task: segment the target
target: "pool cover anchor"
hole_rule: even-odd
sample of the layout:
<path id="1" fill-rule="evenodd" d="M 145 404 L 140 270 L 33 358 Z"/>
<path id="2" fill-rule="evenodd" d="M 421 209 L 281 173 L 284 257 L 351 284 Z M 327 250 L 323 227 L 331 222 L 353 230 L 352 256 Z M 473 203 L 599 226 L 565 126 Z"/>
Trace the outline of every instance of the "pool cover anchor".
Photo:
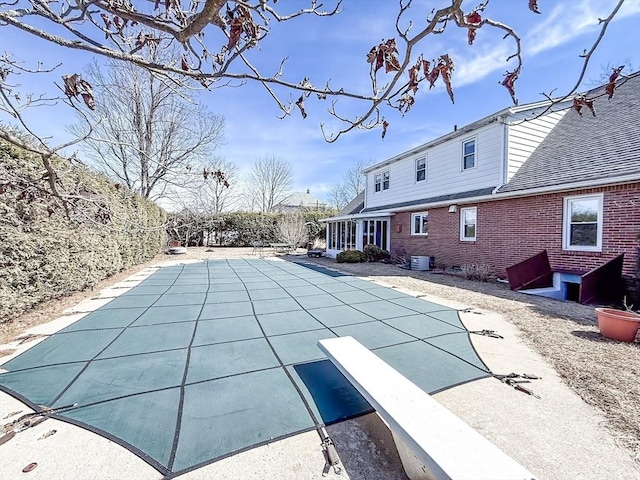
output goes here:
<path id="1" fill-rule="evenodd" d="M 482 315 L 484 314 L 480 311 L 478 311 L 474 310 L 474 307 L 469 307 L 462 309 L 458 310 L 458 312 L 463 313 L 470 313 L 478 315 Z"/>
<path id="2" fill-rule="evenodd" d="M 524 383 L 531 383 L 531 380 L 538 380 L 542 378 L 536 375 L 524 373 L 524 374 L 511 373 L 506 375 L 494 375 L 494 377 L 517 390 L 538 399 L 541 399 L 541 397 L 533 392 L 534 391 L 522 385 Z"/>
<path id="3" fill-rule="evenodd" d="M 321 445 L 325 456 L 326 462 L 325 466 L 322 472 L 323 476 L 327 476 L 332 466 L 336 475 L 342 475 L 342 469 L 339 465 L 340 463 L 340 459 L 334 444 L 324 428 L 320 428 L 318 431 L 322 439 Z"/>
<path id="4" fill-rule="evenodd" d="M 484 330 L 473 331 L 469 331 L 470 334 L 474 334 L 491 337 L 492 338 L 504 339 L 504 337 L 500 335 L 494 330 L 482 329 Z"/>
<path id="5" fill-rule="evenodd" d="M 44 407 L 40 412 L 31 412 L 21 416 L 21 417 L 0 427 L 0 445 L 6 443 L 13 438 L 16 434 L 25 430 L 36 426 L 48 419 L 52 415 L 76 407 L 77 403 L 54 408 Z"/>

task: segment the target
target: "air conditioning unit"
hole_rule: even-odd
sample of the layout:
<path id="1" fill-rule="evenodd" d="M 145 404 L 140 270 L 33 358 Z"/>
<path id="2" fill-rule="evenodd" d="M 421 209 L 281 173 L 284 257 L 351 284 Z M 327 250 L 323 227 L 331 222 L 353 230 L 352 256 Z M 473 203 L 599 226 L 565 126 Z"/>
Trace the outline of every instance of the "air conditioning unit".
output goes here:
<path id="1" fill-rule="evenodd" d="M 411 256 L 411 270 L 424 271 L 429 270 L 430 262 L 430 256 Z"/>

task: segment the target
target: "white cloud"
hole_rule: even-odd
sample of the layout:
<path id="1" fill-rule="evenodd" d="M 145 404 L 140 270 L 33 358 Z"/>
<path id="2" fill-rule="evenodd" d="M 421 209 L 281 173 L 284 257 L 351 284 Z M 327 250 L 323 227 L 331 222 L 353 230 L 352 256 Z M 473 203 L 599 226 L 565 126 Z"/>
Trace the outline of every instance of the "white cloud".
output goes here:
<path id="1" fill-rule="evenodd" d="M 590 1 L 584 1 L 558 5 L 534 28 L 528 34 L 522 43 L 526 54 L 535 55 L 563 44 L 591 30 L 596 28 L 598 14 L 593 8 Z"/>
<path id="2" fill-rule="evenodd" d="M 600 0 L 585 0 L 575 1 L 559 3 L 549 14 L 545 16 L 543 21 L 529 32 L 523 42 L 523 47 L 526 54 L 535 55 L 557 47 L 589 32 L 594 32 L 600 29 L 599 19 L 608 17 L 612 11 L 613 3 Z M 614 17 L 614 21 L 640 13 L 640 0 L 628 0 Z"/>
<path id="3" fill-rule="evenodd" d="M 473 55 L 465 58 L 465 56 L 460 54 L 456 55 L 456 69 L 454 73 L 456 86 L 462 86 L 471 84 L 483 79 L 497 70 L 505 70 L 509 68 L 506 60 L 513 52 L 513 44 L 507 45 L 506 41 L 493 48 L 484 48 L 474 51 Z"/>

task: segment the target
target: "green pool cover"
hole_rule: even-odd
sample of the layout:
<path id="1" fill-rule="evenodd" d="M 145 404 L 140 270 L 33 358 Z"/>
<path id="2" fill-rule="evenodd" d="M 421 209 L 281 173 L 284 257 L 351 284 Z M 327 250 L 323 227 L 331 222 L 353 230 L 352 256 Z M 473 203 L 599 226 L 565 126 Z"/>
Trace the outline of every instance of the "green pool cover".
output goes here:
<path id="1" fill-rule="evenodd" d="M 319 339 L 351 335 L 428 393 L 492 375 L 470 344 L 469 334 L 454 310 L 349 276 L 288 262 L 259 259 L 232 259 L 162 268 L 134 288 L 1 366 L 0 388 L 36 408 L 78 405 L 56 414 L 56 418 L 84 427 L 127 447 L 169 478 L 258 445 L 372 411 L 370 406 L 316 347 Z"/>

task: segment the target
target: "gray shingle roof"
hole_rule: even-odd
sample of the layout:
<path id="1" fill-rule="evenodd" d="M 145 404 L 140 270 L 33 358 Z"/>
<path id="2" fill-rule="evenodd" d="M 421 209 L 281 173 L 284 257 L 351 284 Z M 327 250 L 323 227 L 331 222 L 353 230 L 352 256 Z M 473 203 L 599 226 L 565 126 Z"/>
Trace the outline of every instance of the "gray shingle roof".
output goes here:
<path id="1" fill-rule="evenodd" d="M 433 197 L 410 201 L 391 204 L 376 207 L 366 208 L 361 213 L 365 213 L 386 210 L 392 210 L 400 208 L 433 203 L 455 200 L 459 200 L 481 196 L 490 195 L 495 188 L 494 186 L 470 191 L 443 195 Z"/>
<path id="2" fill-rule="evenodd" d="M 582 108 L 582 117 L 572 107 L 531 155 L 507 185 L 501 188 L 499 192 L 511 192 L 550 186 L 560 186 L 577 182 L 583 182 L 636 174 L 640 177 L 640 72 L 618 83 L 613 99 L 608 100 L 602 86 L 587 93 L 589 98 L 604 94 L 595 100 L 596 117 L 586 107 Z"/>
<path id="3" fill-rule="evenodd" d="M 274 208 L 285 207 L 296 207 L 294 208 L 303 207 L 323 207 L 327 205 L 322 201 L 313 196 L 308 192 L 294 192 L 286 197 L 275 205 Z"/>
<path id="4" fill-rule="evenodd" d="M 362 191 L 353 199 L 341 210 L 335 216 L 343 216 L 355 214 L 360 213 L 364 207 L 364 203 L 365 193 L 366 192 Z"/>

